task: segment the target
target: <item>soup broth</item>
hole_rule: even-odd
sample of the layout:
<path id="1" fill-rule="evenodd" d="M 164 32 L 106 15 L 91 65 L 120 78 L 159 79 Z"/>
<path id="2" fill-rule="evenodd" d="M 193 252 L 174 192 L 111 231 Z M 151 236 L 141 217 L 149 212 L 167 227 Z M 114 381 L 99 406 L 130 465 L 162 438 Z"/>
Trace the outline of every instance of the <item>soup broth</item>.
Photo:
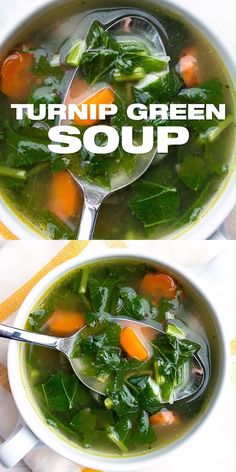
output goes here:
<path id="1" fill-rule="evenodd" d="M 127 456 L 135 454 L 144 454 L 163 447 L 179 439 L 196 424 L 207 407 L 219 368 L 218 339 L 214 325 L 204 306 L 194 300 L 189 290 L 182 287 L 173 276 L 144 263 L 126 260 L 94 263 L 69 273 L 54 284 L 35 306 L 27 320 L 26 329 L 42 333 L 64 337 L 71 335 L 83 326 L 83 333 L 73 352 L 73 361 L 84 360 L 87 374 L 106 384 L 105 395 L 99 395 L 85 387 L 75 375 L 69 361 L 60 353 L 36 346 L 27 346 L 25 351 L 26 373 L 34 397 L 48 426 L 80 447 L 114 456 Z M 204 364 L 210 366 L 213 362 L 216 368 L 209 375 L 207 386 L 195 396 L 175 403 L 172 397 L 191 356 L 199 350 L 202 342 L 208 346 L 205 352 Z M 117 317 L 128 317 L 140 321 L 159 321 L 168 334 L 153 339 L 148 328 L 141 333 L 134 328 L 131 340 L 126 330 L 115 323 L 107 320 L 110 315 L 115 321 Z M 182 338 L 189 328 L 194 332 L 193 341 Z M 179 331 L 173 328 L 173 323 L 178 320 Z M 167 369 L 166 358 L 169 362 Z M 181 361 L 182 354 L 185 360 Z"/>
<path id="2" fill-rule="evenodd" d="M 152 165 L 142 178 L 128 188 L 114 193 L 103 204 L 98 218 L 94 237 L 98 239 L 128 239 L 161 238 L 199 219 L 205 206 L 217 192 L 232 169 L 231 159 L 234 141 L 232 86 L 224 63 L 212 45 L 188 20 L 150 2 L 145 2 L 145 12 L 137 0 L 124 5 L 119 1 L 110 9 L 110 2 L 95 2 L 75 2 L 39 18 L 18 40 L 2 64 L 0 101 L 3 112 L 0 118 L 0 181 L 3 198 L 26 224 L 46 238 L 59 239 L 76 239 L 83 203 L 82 192 L 68 172 L 70 170 L 102 186 L 109 187 L 110 177 L 120 171 L 130 172 L 135 164 L 137 156 L 119 151 L 108 156 L 93 155 L 83 149 L 77 154 L 61 156 L 48 152 L 48 129 L 55 124 L 47 120 L 33 122 L 26 118 L 17 122 L 9 105 L 14 102 L 33 103 L 36 107 L 41 103 L 62 103 L 65 72 L 72 70 L 71 62 L 78 60 L 78 38 L 87 39 L 81 61 L 82 72 L 74 98 L 76 102 L 91 85 L 101 89 L 101 80 L 106 92 L 100 100 L 111 100 L 118 105 L 119 112 L 112 125 L 118 129 L 127 123 L 122 106 L 130 102 L 175 103 L 226 103 L 226 121 L 169 122 L 170 125 L 186 125 L 190 132 L 190 140 L 186 145 L 171 147 L 169 153 L 161 160 L 155 159 Z M 155 83 L 146 87 L 146 78 L 153 74 L 157 83 L 162 72 L 156 56 L 135 42 L 136 52 L 128 50 L 128 59 L 123 50 L 132 39 L 132 30 L 128 35 L 127 44 L 120 46 L 118 56 L 114 42 L 117 38 L 105 32 L 106 26 L 116 14 L 117 8 L 128 16 L 139 7 L 144 18 L 148 12 L 153 15 L 170 61 L 169 65 L 170 71 L 164 78 L 158 94 Z M 105 36 L 110 48 L 106 53 L 118 57 L 115 66 L 111 67 L 111 59 L 102 69 L 100 57 L 104 46 L 101 42 L 96 45 L 97 56 L 92 71 L 88 65 L 94 38 L 100 30 L 100 38 Z M 141 79 L 131 74 L 138 71 L 143 74 Z M 91 21 L 83 23 L 84 19 L 89 13 Z M 100 68 L 99 80 L 94 72 Z M 77 124 L 82 133 L 86 127 Z M 165 125 L 162 119 L 157 125 Z"/>

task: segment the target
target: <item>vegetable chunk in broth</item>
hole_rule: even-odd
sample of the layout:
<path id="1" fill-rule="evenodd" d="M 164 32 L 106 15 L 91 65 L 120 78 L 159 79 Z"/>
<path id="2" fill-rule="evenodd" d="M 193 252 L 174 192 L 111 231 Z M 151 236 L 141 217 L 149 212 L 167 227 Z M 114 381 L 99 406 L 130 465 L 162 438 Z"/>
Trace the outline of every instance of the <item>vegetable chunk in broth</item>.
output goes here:
<path id="1" fill-rule="evenodd" d="M 144 454 L 162 447 L 177 440 L 196 424 L 206 408 L 214 382 L 211 371 L 207 387 L 193 397 L 174 402 L 175 391 L 187 382 L 189 373 L 188 367 L 192 357 L 201 347 L 198 340 L 203 338 L 208 345 L 205 362 L 211 364 L 217 355 L 216 341 L 217 337 L 214 326 L 189 295 L 172 276 L 144 263 L 126 260 L 122 261 L 93 263 L 70 272 L 51 286 L 33 309 L 26 323 L 26 330 L 60 336 L 69 336 L 84 327 L 72 353 L 72 363 L 79 363 L 84 375 L 92 376 L 98 383 L 104 383 L 104 395 L 98 394 L 88 388 L 76 377 L 69 361 L 60 353 L 36 346 L 27 346 L 24 351 L 26 373 L 31 390 L 42 415 L 50 428 L 60 435 L 64 436 L 79 447 L 114 455 Z M 166 334 L 154 334 L 150 328 L 137 329 L 128 322 L 124 325 L 109 321 L 108 317 L 127 317 L 141 321 L 155 320 L 162 323 Z M 196 342 L 185 337 L 189 326 L 196 334 Z M 174 320 L 178 320 L 180 327 L 174 326 Z"/>
<path id="2" fill-rule="evenodd" d="M 121 145 L 112 153 L 104 155 L 89 152 L 84 145 L 78 153 L 61 155 L 49 151 L 48 131 L 55 123 L 47 118 L 36 121 L 30 120 L 25 114 L 23 120 L 16 120 L 15 111 L 9 106 L 13 103 L 33 103 L 37 114 L 40 104 L 61 104 L 64 99 L 64 88 L 65 74 L 79 66 L 80 70 L 72 84 L 69 96 L 70 103 L 92 105 L 118 105 L 118 114 L 101 121 L 97 118 L 84 120 L 75 117 L 73 126 L 79 127 L 81 138 L 88 127 L 98 124 L 111 125 L 121 135 L 121 126 L 132 126 L 134 130 L 134 140 L 136 144 L 142 141 L 142 126 L 185 126 L 189 130 L 190 138 L 186 145 L 171 146 L 167 155 L 162 158 L 156 158 L 143 176 L 127 188 L 114 193 L 105 200 L 99 214 L 94 235 L 95 239 L 132 239 L 161 238 L 198 221 L 206 204 L 210 204 L 212 198 L 221 188 L 232 169 L 232 156 L 234 141 L 234 113 L 232 85 L 222 59 L 205 37 L 187 20 L 146 1 L 145 10 L 140 9 L 140 16 L 149 14 L 155 19 L 167 56 L 160 55 L 144 37 L 142 33 L 132 32 L 132 22 L 126 19 L 123 33 L 107 29 L 107 15 L 110 19 L 118 9 L 128 18 L 132 11 L 137 12 L 138 5 L 131 2 L 122 10 L 120 4 L 113 8 L 104 9 L 110 5 L 104 1 L 104 8 L 93 10 L 85 3 L 80 11 L 67 7 L 50 20 L 50 28 L 35 28 L 27 37 L 19 38 L 19 42 L 1 62 L 0 101 L 3 112 L 0 118 L 0 186 L 3 197 L 20 218 L 43 237 L 55 239 L 76 239 L 83 206 L 82 190 L 69 174 L 69 170 L 93 183 L 109 188 L 111 177 L 119 172 L 132 173 L 139 156 L 124 151 Z M 169 120 L 163 119 L 135 121 L 127 117 L 126 110 L 130 103 L 151 104 L 226 104 L 226 120 Z M 97 137 L 97 145 L 102 146 L 106 144 L 106 136 L 101 133 Z M 90 21 L 85 20 L 88 13 L 92 16 Z"/>

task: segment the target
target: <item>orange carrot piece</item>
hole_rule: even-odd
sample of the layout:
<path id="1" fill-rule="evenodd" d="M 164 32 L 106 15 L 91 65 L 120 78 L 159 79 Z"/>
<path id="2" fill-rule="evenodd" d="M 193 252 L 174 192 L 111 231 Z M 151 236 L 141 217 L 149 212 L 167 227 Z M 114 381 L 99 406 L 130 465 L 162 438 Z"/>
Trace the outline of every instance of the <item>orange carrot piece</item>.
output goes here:
<path id="1" fill-rule="evenodd" d="M 92 104 L 96 106 L 96 119 L 88 119 L 90 118 L 83 120 L 81 119 L 77 116 L 75 116 L 74 121 L 76 125 L 81 126 L 90 126 L 96 124 L 99 120 L 99 105 L 103 104 L 106 105 L 111 104 L 114 100 L 115 97 L 114 92 L 110 87 L 106 87 L 108 88 L 104 88 L 86 99 L 78 104 L 78 106 L 84 104 L 88 105 L 88 112 L 89 114 L 90 105 L 93 105 Z"/>
<path id="2" fill-rule="evenodd" d="M 156 413 L 150 416 L 150 424 L 153 426 L 164 426 L 177 425 L 181 423 L 181 419 L 179 414 L 173 411 L 163 410 L 161 411 Z"/>
<path id="3" fill-rule="evenodd" d="M 157 302 L 159 298 L 163 296 L 167 298 L 171 299 L 175 298 L 177 290 L 176 284 L 173 278 L 165 274 L 159 274 L 149 273 L 144 276 L 141 282 L 140 287 L 140 291 L 143 295 L 152 298 L 153 302 Z"/>
<path id="4" fill-rule="evenodd" d="M 126 327 L 121 330 L 120 339 L 120 344 L 123 350 L 131 357 L 136 359 L 140 361 L 144 361 L 148 359 L 149 355 L 148 351 L 140 339 L 137 333 L 130 327 Z"/>
<path id="5" fill-rule="evenodd" d="M 197 49 L 194 47 L 190 47 L 182 51 L 180 58 L 179 65 L 180 69 L 180 73 L 187 87 L 193 87 L 199 84 L 198 69 L 198 56 Z"/>
<path id="6" fill-rule="evenodd" d="M 1 83 L 0 88 L 3 94 L 7 95 L 12 99 L 20 100 L 23 101 L 27 99 L 30 89 L 30 84 L 32 80 L 33 76 L 30 70 L 33 62 L 33 55 L 29 53 L 25 52 L 14 52 L 6 58 L 2 65 L 1 72 Z"/>
<path id="7" fill-rule="evenodd" d="M 83 327 L 86 323 L 84 315 L 78 312 L 71 311 L 59 309 L 56 309 L 47 321 L 47 325 L 50 329 L 53 334 L 62 336 L 71 335 Z"/>
<path id="8" fill-rule="evenodd" d="M 53 174 L 50 184 L 47 204 L 46 205 L 49 210 L 57 216 L 61 220 L 65 221 L 77 215 L 81 212 L 83 205 L 83 201 L 82 192 L 71 175 L 70 175 L 68 171 L 61 171 Z"/>

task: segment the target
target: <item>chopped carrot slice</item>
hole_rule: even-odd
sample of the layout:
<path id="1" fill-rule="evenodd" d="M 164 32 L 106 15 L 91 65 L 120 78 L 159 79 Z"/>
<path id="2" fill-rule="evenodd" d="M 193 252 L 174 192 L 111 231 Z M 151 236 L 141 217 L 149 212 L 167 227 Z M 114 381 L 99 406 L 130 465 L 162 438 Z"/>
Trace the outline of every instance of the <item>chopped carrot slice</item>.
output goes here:
<path id="1" fill-rule="evenodd" d="M 193 87 L 199 84 L 198 69 L 198 56 L 197 49 L 194 47 L 190 47 L 182 51 L 180 58 L 179 65 L 180 69 L 180 73 L 187 87 Z"/>
<path id="2" fill-rule="evenodd" d="M 82 211 L 83 203 L 83 199 L 82 192 L 71 175 L 70 175 L 68 171 L 61 171 L 54 174 L 53 175 L 50 183 L 49 190 L 48 200 L 46 205 L 49 210 L 62 220 L 65 221 L 76 216 Z"/>
<path id="3" fill-rule="evenodd" d="M 74 333 L 83 327 L 86 323 L 84 315 L 80 313 L 72 311 L 57 309 L 50 317 L 47 322 L 47 326 L 49 327 L 53 334 L 64 336 L 69 335 Z"/>
<path id="4" fill-rule="evenodd" d="M 30 86 L 33 76 L 30 70 L 33 62 L 33 55 L 29 53 L 25 52 L 14 52 L 6 58 L 2 65 L 1 72 L 1 83 L 0 88 L 3 94 L 7 95 L 12 99 L 20 100 L 23 101 L 27 99 L 30 90 Z"/>
<path id="5" fill-rule="evenodd" d="M 162 426 L 177 425 L 181 423 L 181 419 L 178 413 L 177 413 L 173 411 L 163 410 L 159 412 L 158 412 L 153 415 L 150 416 L 150 424 L 153 426 Z"/>
<path id="6" fill-rule="evenodd" d="M 96 106 L 96 118 L 94 119 L 87 119 L 83 120 L 81 119 L 77 116 L 75 116 L 74 120 L 76 125 L 81 126 L 90 126 L 96 124 L 99 120 L 99 105 L 103 104 L 106 105 L 111 104 L 114 100 L 115 96 L 113 91 L 112 88 L 108 87 L 104 88 L 86 99 L 77 105 L 79 106 L 83 104 L 89 105 L 88 106 L 88 111 L 89 113 L 90 105 L 93 105 L 92 104 Z"/>
<path id="7" fill-rule="evenodd" d="M 152 298 L 153 302 L 157 302 L 159 298 L 163 296 L 167 298 L 171 299 L 175 298 L 177 290 L 176 284 L 173 278 L 165 274 L 148 273 L 144 277 L 141 282 L 140 287 L 140 291 L 143 295 Z"/>
<path id="8" fill-rule="evenodd" d="M 144 361 L 148 359 L 149 355 L 148 351 L 144 345 L 135 331 L 135 330 L 130 327 L 126 327 L 122 329 L 120 336 L 120 344 L 123 350 L 131 357 L 136 359 L 140 361 Z"/>

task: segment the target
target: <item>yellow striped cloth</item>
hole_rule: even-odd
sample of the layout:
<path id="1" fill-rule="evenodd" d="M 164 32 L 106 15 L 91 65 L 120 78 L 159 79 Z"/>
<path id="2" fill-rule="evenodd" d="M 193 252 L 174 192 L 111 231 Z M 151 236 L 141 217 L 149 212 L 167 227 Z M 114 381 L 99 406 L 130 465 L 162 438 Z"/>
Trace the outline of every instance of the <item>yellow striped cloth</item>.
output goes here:
<path id="1" fill-rule="evenodd" d="M 4 225 L 0 220 L 0 237 L 4 238 L 2 239 L 11 240 L 15 240 L 19 239 Z"/>
<path id="2" fill-rule="evenodd" d="M 55 255 L 50 258 L 50 253 L 56 251 L 47 250 L 47 256 L 48 260 L 32 277 L 26 278 L 25 282 L 6 298 L 2 300 L 0 290 L 0 322 L 12 324 L 15 312 L 18 310 L 21 304 L 34 285 L 45 275 L 54 268 L 60 264 L 74 257 L 79 256 L 89 243 L 86 241 L 72 241 L 68 243 L 61 243 L 61 247 Z M 46 472 L 45 463 L 45 457 L 47 460 L 46 464 L 50 465 L 50 470 L 64 472 L 71 472 L 80 470 L 81 468 L 58 456 L 47 448 L 43 448 L 42 451 L 34 451 L 27 455 L 25 459 L 26 466 L 39 471 Z M 6 427 L 3 428 L 4 421 L 2 416 L 4 411 L 12 401 L 6 366 L 6 352 L 7 340 L 0 340 L 0 412 L 0 437 L 7 436 L 11 431 Z M 29 243 L 29 258 L 28 265 L 32 264 L 32 255 L 30 249 L 32 244 L 32 253 L 35 249 L 35 243 Z M 9 425 L 15 421 L 17 417 L 17 411 L 11 407 L 10 410 L 12 414 L 12 420 L 9 419 Z M 0 250 L 6 250 L 11 251 L 11 247 L 8 247 L 13 243 L 9 242 Z M 27 243 L 18 241 L 19 251 L 21 247 Z M 50 244 L 45 241 L 44 244 L 48 246 Z M 41 469 L 39 465 L 41 457 Z M 15 269 L 17 272 L 17 265 Z M 6 279 L 6 285 L 8 279 Z"/>
<path id="3" fill-rule="evenodd" d="M 36 273 L 11 295 L 2 301 L 0 301 L 0 323 L 4 322 L 12 315 L 18 310 L 21 304 L 27 295 L 36 283 L 45 275 L 54 268 L 65 261 L 77 256 L 82 252 L 85 247 L 89 244 L 88 241 L 70 241 L 64 248 L 57 253 L 55 257 L 54 257 Z M 7 373 L 6 369 L 0 361 L 0 385 L 2 385 L 9 390 L 9 384 L 7 378 Z M 109 248 L 125 247 L 125 243 L 122 241 L 107 241 L 106 244 Z M 44 244 L 47 244 L 46 240 Z"/>
<path id="4" fill-rule="evenodd" d="M 0 224 L 0 233 L 12 240 L 4 243 L 0 250 L 0 323 L 12 325 L 16 313 L 25 298 L 37 282 L 49 272 L 57 266 L 74 257 L 78 257 L 90 244 L 89 253 L 93 250 L 96 254 L 99 249 L 95 242 L 81 241 L 72 241 L 68 242 L 58 241 L 12 241 L 16 238 L 8 232 L 7 228 Z M 18 417 L 18 413 L 12 400 L 6 365 L 6 357 L 8 341 L 0 339 L 0 442 L 10 434 Z M 25 465 L 33 471 L 44 472 L 50 468 L 51 472 L 77 472 L 80 470 L 86 472 L 93 472 L 93 469 L 81 469 L 81 467 L 59 456 L 48 448 L 44 448 L 30 452 L 24 459 Z M 122 241 L 107 241 L 98 243 L 100 249 L 124 248 L 127 245 Z M 5 416 L 4 410 L 9 416 L 9 410 L 11 418 Z M 0 472 L 4 471 L 0 464 Z"/>

